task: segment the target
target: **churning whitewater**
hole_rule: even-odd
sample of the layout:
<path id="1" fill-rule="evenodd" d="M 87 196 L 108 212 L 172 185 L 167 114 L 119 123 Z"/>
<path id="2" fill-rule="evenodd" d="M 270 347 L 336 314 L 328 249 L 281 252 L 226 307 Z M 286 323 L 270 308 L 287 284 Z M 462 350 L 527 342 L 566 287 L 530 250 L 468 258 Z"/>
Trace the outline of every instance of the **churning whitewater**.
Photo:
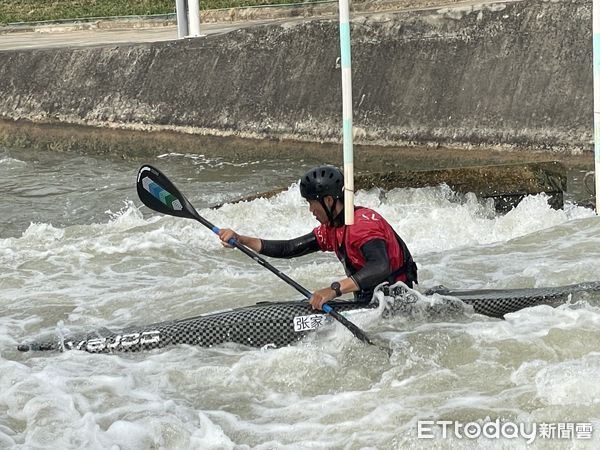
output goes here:
<path id="1" fill-rule="evenodd" d="M 231 343 L 208 348 L 184 345 L 131 354 L 17 352 L 17 344 L 44 333 L 66 334 L 105 327 L 113 329 L 181 318 L 260 302 L 301 299 L 301 295 L 239 251 L 223 248 L 212 233 L 196 221 L 154 214 L 137 199 L 134 180 L 140 164 L 149 163 L 165 171 L 203 216 L 215 225 L 266 238 L 290 238 L 306 233 L 316 225 L 294 182 L 312 162 L 262 161 L 244 163 L 195 155 L 167 154 L 142 160 L 5 150 L 0 150 L 0 184 L 5 200 L 0 206 L 0 448 L 81 448 L 403 448 L 431 446 L 473 448 L 478 445 L 525 447 L 529 438 L 520 435 L 509 439 L 457 436 L 435 425 L 436 441 L 426 440 L 428 421 L 525 424 L 527 430 L 544 423 L 592 427 L 593 440 L 583 433 L 549 439 L 539 432 L 531 442 L 539 448 L 592 447 L 600 432 L 600 300 L 596 293 L 556 308 L 541 306 L 510 314 L 502 321 L 451 308 L 424 297 L 408 314 L 385 319 L 372 315 L 356 322 L 371 335 L 390 343 L 392 355 L 361 343 L 339 324 L 286 348 L 251 348 Z M 497 215 L 492 205 L 443 187 L 357 192 L 356 203 L 379 210 L 408 243 L 419 267 L 421 289 L 442 284 L 456 289 L 544 287 L 600 280 L 600 222 L 591 210 L 569 204 L 559 211 L 550 208 L 544 195 L 529 197 L 507 215 Z M 315 254 L 292 260 L 269 261 L 310 291 L 328 284 L 344 274 L 333 254 Z M 274 198 L 227 204 L 218 210 L 208 207 L 276 187 L 288 187 Z"/>

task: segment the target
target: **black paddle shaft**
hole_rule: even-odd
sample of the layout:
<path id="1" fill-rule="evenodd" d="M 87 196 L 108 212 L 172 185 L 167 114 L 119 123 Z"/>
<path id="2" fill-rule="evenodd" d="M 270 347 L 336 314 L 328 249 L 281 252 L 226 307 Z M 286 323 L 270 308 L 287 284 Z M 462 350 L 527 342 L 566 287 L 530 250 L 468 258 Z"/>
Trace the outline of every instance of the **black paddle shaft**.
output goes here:
<path id="1" fill-rule="evenodd" d="M 219 234 L 219 228 L 201 216 L 187 199 L 161 171 L 149 165 L 145 165 L 140 168 L 137 178 L 137 189 L 138 195 L 142 202 L 151 209 L 169 215 L 188 218 L 196 220 L 215 233 Z M 255 252 L 234 239 L 230 239 L 228 243 L 241 251 L 294 288 L 308 299 L 312 297 L 311 292 L 267 262 Z M 357 338 L 366 343 L 375 345 L 362 330 L 339 313 L 332 309 L 328 304 L 323 304 L 323 310 L 348 328 Z"/>

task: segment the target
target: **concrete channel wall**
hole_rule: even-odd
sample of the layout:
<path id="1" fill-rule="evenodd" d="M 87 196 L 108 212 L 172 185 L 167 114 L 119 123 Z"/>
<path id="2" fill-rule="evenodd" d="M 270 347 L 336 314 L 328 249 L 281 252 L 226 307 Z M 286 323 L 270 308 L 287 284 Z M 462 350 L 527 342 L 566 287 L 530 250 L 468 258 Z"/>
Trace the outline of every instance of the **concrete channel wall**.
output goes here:
<path id="1" fill-rule="evenodd" d="M 352 16 L 353 79 L 356 143 L 394 145 L 413 143 L 437 143 L 447 145 L 517 146 L 570 151 L 591 150 L 592 135 L 591 0 L 523 1 Z M 244 28 L 228 33 L 190 40 L 91 47 L 19 50 L 0 52 L 0 118 L 142 129 L 172 129 L 194 133 L 339 143 L 341 130 L 341 81 L 337 19 L 316 19 Z"/>

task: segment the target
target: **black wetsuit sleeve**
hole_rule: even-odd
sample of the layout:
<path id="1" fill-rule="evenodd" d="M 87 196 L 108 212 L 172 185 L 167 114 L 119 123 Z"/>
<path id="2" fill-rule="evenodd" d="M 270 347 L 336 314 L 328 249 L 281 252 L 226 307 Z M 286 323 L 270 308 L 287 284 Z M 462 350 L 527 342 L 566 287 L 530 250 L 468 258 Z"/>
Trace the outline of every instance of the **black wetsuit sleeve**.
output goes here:
<path id="1" fill-rule="evenodd" d="M 305 255 L 320 250 L 315 234 L 313 232 L 291 240 L 261 240 L 261 249 L 260 253 L 267 256 L 279 258 L 291 258 Z"/>
<path id="2" fill-rule="evenodd" d="M 361 248 L 361 252 L 365 259 L 365 264 L 363 268 L 351 276 L 361 290 L 367 290 L 372 288 L 385 281 L 391 275 L 391 270 L 385 241 L 381 239 L 375 239 L 367 242 Z"/>

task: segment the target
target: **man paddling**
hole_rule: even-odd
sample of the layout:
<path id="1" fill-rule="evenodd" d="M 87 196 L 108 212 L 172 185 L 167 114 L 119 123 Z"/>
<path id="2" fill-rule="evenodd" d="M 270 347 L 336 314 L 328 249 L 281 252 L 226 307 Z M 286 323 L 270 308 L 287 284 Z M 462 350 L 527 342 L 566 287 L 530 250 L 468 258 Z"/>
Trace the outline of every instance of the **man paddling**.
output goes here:
<path id="1" fill-rule="evenodd" d="M 391 283 L 402 281 L 410 287 L 417 282 L 417 267 L 406 245 L 385 219 L 380 214 L 369 208 L 357 206 L 354 213 L 354 225 L 348 226 L 344 225 L 343 174 L 334 166 L 318 166 L 308 171 L 300 180 L 300 189 L 302 197 L 308 201 L 310 211 L 321 224 L 308 234 L 291 240 L 267 240 L 241 235 L 230 229 L 221 229 L 218 234 L 224 246 L 231 247 L 228 243 L 231 238 L 263 255 L 279 258 L 290 258 L 320 251 L 334 251 L 344 266 L 347 278 L 334 282 L 328 287 L 315 291 L 309 301 L 313 309 L 321 309 L 323 304 L 346 293 L 353 292 L 356 301 L 367 303 L 371 301 L 375 287 L 386 280 Z"/>

